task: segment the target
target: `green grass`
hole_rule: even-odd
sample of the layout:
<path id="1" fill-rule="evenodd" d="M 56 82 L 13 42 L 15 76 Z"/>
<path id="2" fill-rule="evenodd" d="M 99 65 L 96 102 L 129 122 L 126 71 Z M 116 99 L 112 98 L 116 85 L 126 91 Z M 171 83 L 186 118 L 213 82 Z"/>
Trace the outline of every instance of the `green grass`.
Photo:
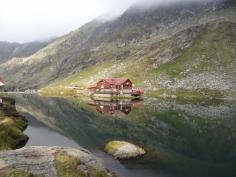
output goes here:
<path id="1" fill-rule="evenodd" d="M 69 89 L 65 87 L 72 85 L 73 86 L 77 86 L 78 88 L 77 90 L 85 89 L 90 86 L 88 85 L 86 85 L 86 80 L 87 80 L 92 77 L 97 75 L 97 73 L 103 69 L 112 66 L 113 62 L 111 60 L 110 62 L 106 62 L 89 68 L 77 74 L 70 76 L 67 78 L 54 83 L 40 90 L 40 93 L 45 96 L 61 95 L 62 96 L 72 96 L 76 95 L 77 91 L 75 90 Z"/>
<path id="2" fill-rule="evenodd" d="M 77 167 L 80 163 L 81 162 L 77 159 L 71 156 L 66 155 L 68 154 L 59 153 L 56 157 L 56 167 L 58 172 L 58 176 L 61 177 L 71 177 L 78 176 L 79 172 L 77 169 Z M 79 176 L 84 177 L 87 175 L 81 173 Z"/>
<path id="3" fill-rule="evenodd" d="M 108 177 L 107 173 L 104 171 L 94 168 L 91 170 L 91 176 L 94 177 Z M 113 172 L 112 177 L 117 177 L 116 174 L 115 175 Z"/>
<path id="4" fill-rule="evenodd" d="M 65 153 L 60 153 L 56 155 L 56 163 L 57 173 L 59 177 L 85 177 L 89 176 L 94 177 L 108 177 L 108 175 L 106 171 L 101 170 L 94 167 L 87 167 L 78 159 L 74 157 L 70 156 Z M 115 175 L 112 175 L 112 177 L 115 177 Z M 84 169 L 85 168 L 87 169 Z"/>
<path id="5" fill-rule="evenodd" d="M 40 95 L 54 97 L 52 96 L 61 97 L 72 97 L 76 95 L 77 94 L 76 90 L 68 89 L 64 87 L 66 86 L 52 86 L 54 87 L 49 87 L 42 89 L 39 93 Z"/>
<path id="6" fill-rule="evenodd" d="M 194 90 L 178 89 L 176 90 L 160 89 L 156 91 L 152 91 L 151 96 L 158 98 L 173 98 L 177 100 L 178 101 L 196 101 L 198 102 L 202 100 L 211 99 L 221 99 L 225 96 L 224 95 L 221 91 L 215 90 L 204 89 Z"/>

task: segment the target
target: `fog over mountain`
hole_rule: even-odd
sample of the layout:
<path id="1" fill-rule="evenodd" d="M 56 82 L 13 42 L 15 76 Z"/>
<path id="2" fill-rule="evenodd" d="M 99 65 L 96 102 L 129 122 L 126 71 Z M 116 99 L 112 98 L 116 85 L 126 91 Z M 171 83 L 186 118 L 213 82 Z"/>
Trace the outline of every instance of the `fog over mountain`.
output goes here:
<path id="1" fill-rule="evenodd" d="M 0 41 L 19 42 L 27 42 L 39 40 L 43 40 L 47 39 L 51 37 L 60 36 L 65 34 L 71 31 L 76 29 L 85 23 L 103 14 L 109 13 L 110 14 L 120 14 L 126 10 L 130 6 L 134 4 L 143 4 L 140 6 L 150 6 L 154 4 L 169 3 L 174 3 L 180 0 L 164 0 L 166 1 L 158 0 L 90 0 L 85 1 L 71 0 L 59 0 L 61 1 L 53 0 L 33 0 L 35 1 L 27 0 L 10 0 L 6 1 L 1 1 L 0 10 L 0 24 L 1 28 L 0 35 Z M 197 1 L 200 2 L 206 2 L 206 0 L 181 0 L 183 2 Z"/>

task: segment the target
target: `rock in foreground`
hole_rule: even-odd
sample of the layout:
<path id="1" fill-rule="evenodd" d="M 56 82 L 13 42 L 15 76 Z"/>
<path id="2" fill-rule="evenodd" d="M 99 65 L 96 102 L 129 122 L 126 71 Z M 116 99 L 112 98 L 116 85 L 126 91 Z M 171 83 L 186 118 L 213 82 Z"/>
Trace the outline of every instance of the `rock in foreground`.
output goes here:
<path id="1" fill-rule="evenodd" d="M 57 147 L 52 147 L 36 146 L 34 147 L 26 147 L 21 149 L 2 152 L 0 154 L 0 176 L 9 176 L 20 177 L 36 176 L 51 177 L 78 177 L 82 176 L 85 177 L 114 177 L 115 175 L 110 173 L 104 168 L 97 161 L 89 151 L 82 149 L 77 149 Z"/>
<path id="2" fill-rule="evenodd" d="M 128 142 L 122 141 L 112 141 L 108 143 L 105 148 L 105 152 L 106 152 L 111 155 L 112 155 L 116 158 L 121 159 L 125 159 L 134 158 L 145 154 L 146 153 L 145 150 L 135 145 Z"/>

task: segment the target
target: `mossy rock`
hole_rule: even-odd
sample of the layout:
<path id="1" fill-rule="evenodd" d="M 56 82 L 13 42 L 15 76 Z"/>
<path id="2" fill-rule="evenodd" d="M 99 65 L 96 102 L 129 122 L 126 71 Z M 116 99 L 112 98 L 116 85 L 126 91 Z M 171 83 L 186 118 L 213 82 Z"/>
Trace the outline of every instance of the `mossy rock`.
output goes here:
<path id="1" fill-rule="evenodd" d="M 44 177 L 40 175 L 35 175 L 29 172 L 15 169 L 16 168 L 6 168 L 8 169 L 4 169 L 1 173 L 1 177 Z"/>
<path id="2" fill-rule="evenodd" d="M 122 159 L 128 159 L 133 158 L 144 155 L 146 153 L 144 149 L 128 142 L 124 141 L 110 141 L 105 147 L 105 152 L 115 157 L 115 158 Z"/>
<path id="3" fill-rule="evenodd" d="M 15 104 L 15 100 L 7 97 L 3 97 L 2 96 L 3 104 L 0 108 L 0 137 L 1 141 L 0 142 L 0 150 L 16 149 L 24 146 L 28 139 L 28 138 L 23 132 L 27 126 L 27 120 L 23 117 L 16 111 Z"/>

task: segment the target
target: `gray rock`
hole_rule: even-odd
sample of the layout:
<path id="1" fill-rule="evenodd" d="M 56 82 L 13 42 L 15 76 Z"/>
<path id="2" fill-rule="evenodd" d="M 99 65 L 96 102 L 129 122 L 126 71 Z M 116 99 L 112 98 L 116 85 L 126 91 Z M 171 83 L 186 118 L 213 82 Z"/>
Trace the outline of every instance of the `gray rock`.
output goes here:
<path id="1" fill-rule="evenodd" d="M 105 171 L 109 177 L 110 176 L 112 175 L 106 170 L 102 166 L 90 152 L 84 149 L 76 149 L 64 147 L 53 147 L 37 146 L 33 146 L 31 147 L 25 147 L 21 149 L 2 152 L 0 154 L 0 170 L 4 169 L 7 167 L 11 167 L 20 170 L 29 172 L 36 175 L 42 175 L 46 177 L 56 177 L 58 176 L 56 167 L 55 162 L 56 155 L 59 153 L 64 153 L 70 156 L 77 158 L 80 162 L 83 167 L 79 168 L 82 169 L 86 169 L 85 174 L 88 173 L 87 169 L 91 168 L 95 168 L 98 170 Z"/>

